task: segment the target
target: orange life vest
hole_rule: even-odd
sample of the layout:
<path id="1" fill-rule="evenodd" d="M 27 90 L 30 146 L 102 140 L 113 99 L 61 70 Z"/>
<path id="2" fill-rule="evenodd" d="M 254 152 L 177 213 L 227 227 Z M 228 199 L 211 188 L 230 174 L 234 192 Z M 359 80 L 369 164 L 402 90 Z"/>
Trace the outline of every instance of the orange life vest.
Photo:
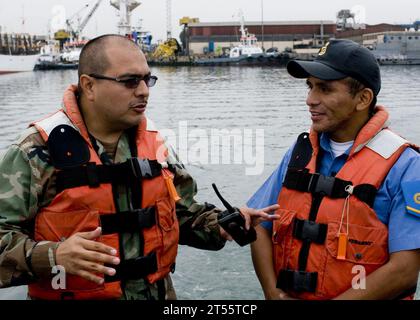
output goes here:
<path id="1" fill-rule="evenodd" d="M 291 296 L 301 299 L 332 299 L 352 287 L 352 280 L 357 280 L 363 271 L 368 275 L 386 263 L 389 259 L 388 246 L 388 229 L 378 218 L 372 207 L 375 194 L 392 167 L 409 143 L 386 128 L 389 113 L 382 107 L 377 107 L 375 114 L 359 133 L 356 139 L 345 164 L 335 177 L 325 177 L 316 173 L 316 169 L 319 151 L 319 138 L 317 133 L 302 134 L 299 138 L 295 149 L 278 199 L 280 219 L 274 221 L 272 238 L 274 250 L 275 270 L 278 277 L 277 287 L 287 291 Z"/>
<path id="2" fill-rule="evenodd" d="M 149 176 L 145 175 L 134 181 L 140 191 L 137 196 L 141 201 L 141 209 L 128 212 L 118 212 L 114 200 L 113 186 L 111 182 L 105 183 L 99 179 L 101 174 L 106 173 L 109 167 L 103 165 L 90 139 L 78 107 L 74 93 L 77 88 L 73 87 L 64 95 L 64 109 L 34 124 L 46 143 L 54 129 L 67 130 L 76 129 L 89 149 L 89 162 L 76 169 L 83 169 L 87 174 L 87 183 L 78 183 L 62 188 L 48 206 L 40 209 L 36 217 L 35 230 L 35 241 L 61 241 L 78 232 L 92 231 L 101 225 L 103 233 L 97 241 L 117 249 L 118 255 L 122 260 L 118 277 L 105 278 L 104 285 L 99 285 L 74 275 L 66 275 L 66 288 L 57 290 L 52 287 L 51 280 L 41 280 L 29 286 L 29 295 L 34 298 L 43 299 L 116 299 L 122 296 L 121 277 L 146 278 L 151 284 L 164 278 L 174 266 L 179 238 L 179 227 L 175 210 L 175 200 L 168 189 L 172 182 L 168 183 L 167 179 L 173 179 L 173 174 L 159 164 L 165 161 L 167 152 L 157 131 L 153 129 L 146 117 L 142 120 L 136 133 L 135 142 L 138 156 L 123 164 L 117 164 L 121 174 L 110 174 L 115 179 L 125 179 L 126 173 L 130 168 L 139 175 L 149 170 Z M 121 250 L 120 234 L 128 230 L 140 233 L 143 245 L 143 256 L 132 260 L 124 260 Z M 69 183 L 66 179 L 71 180 L 72 167 L 69 174 L 64 175 L 63 184 Z M 56 169 L 57 183 L 61 174 L 66 173 L 66 169 L 60 170 Z M 152 171 L 144 159 L 150 160 L 155 166 Z M 101 172 L 95 178 L 95 173 Z M 67 156 L 71 157 L 70 151 Z M 93 177 L 88 177 L 93 173 Z"/>

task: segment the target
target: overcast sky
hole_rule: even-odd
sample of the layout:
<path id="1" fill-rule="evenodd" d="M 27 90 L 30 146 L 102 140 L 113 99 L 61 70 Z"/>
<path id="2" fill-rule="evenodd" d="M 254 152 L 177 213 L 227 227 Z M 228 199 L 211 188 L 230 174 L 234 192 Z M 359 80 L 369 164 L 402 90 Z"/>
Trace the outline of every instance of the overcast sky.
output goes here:
<path id="1" fill-rule="evenodd" d="M 372 24 L 385 22 L 390 23 L 410 23 L 420 18 L 420 0 L 400 0 L 396 1 L 374 0 L 337 0 L 333 1 L 321 0 L 293 0 L 289 1 L 277 0 L 172 0 L 172 31 L 175 36 L 179 35 L 180 29 L 178 21 L 182 16 L 197 17 L 202 22 L 231 21 L 238 21 L 238 13 L 241 8 L 247 21 L 261 21 L 263 11 L 264 21 L 305 20 L 331 20 L 335 21 L 337 12 L 341 9 L 349 9 L 362 6 L 365 10 L 367 23 Z M 52 10 L 54 6 L 60 5 L 64 7 L 68 18 L 72 16 L 87 4 L 93 4 L 96 0 L 0 0 L 0 24 L 3 32 L 28 32 L 32 34 L 47 34 L 48 27 L 53 17 Z M 133 11 L 132 20 L 132 25 L 138 25 L 141 19 L 143 29 L 151 32 L 156 40 L 166 38 L 166 0 L 143 0 L 141 5 Z M 115 33 L 118 20 L 115 9 L 109 4 L 110 0 L 103 0 L 99 8 L 84 30 L 84 35 L 90 37 L 105 33 Z M 84 10 L 82 15 L 87 14 L 88 10 Z M 22 17 L 26 19 L 22 25 Z"/>

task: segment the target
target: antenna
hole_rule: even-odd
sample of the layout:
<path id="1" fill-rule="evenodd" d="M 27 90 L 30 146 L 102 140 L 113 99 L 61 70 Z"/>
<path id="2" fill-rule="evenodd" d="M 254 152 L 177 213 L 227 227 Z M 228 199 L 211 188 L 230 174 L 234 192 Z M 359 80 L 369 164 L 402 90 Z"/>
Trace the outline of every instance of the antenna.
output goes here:
<path id="1" fill-rule="evenodd" d="M 262 41 L 262 48 L 264 52 L 264 2 L 265 1 L 261 0 L 261 25 Z"/>
<path id="2" fill-rule="evenodd" d="M 25 33 L 25 7 L 23 3 L 22 6 L 22 33 Z"/>
<path id="3" fill-rule="evenodd" d="M 172 15 L 171 0 L 166 0 L 167 18 L 166 16 L 167 22 L 167 39 L 173 38 L 172 37 L 172 22 L 171 24 Z"/>
<path id="4" fill-rule="evenodd" d="M 216 183 L 212 183 L 212 186 L 216 194 L 223 204 L 227 209 L 230 213 L 235 212 L 235 209 L 222 197 L 217 188 L 215 184 Z"/>

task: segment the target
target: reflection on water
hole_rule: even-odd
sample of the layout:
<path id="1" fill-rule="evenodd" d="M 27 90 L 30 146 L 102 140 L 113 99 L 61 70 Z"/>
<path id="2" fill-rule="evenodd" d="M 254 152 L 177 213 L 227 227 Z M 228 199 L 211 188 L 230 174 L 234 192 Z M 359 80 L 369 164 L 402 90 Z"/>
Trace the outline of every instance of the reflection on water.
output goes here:
<path id="1" fill-rule="evenodd" d="M 221 206 L 211 188 L 211 183 L 215 182 L 229 201 L 237 206 L 242 206 L 252 194 L 274 169 L 289 146 L 298 134 L 309 128 L 310 120 L 305 103 L 306 87 L 304 81 L 290 78 L 284 69 L 270 68 L 156 68 L 151 71 L 159 77 L 157 85 L 151 89 L 151 97 L 147 112 L 159 128 L 167 128 L 178 131 L 179 121 L 187 121 L 189 129 L 230 129 L 259 128 L 265 130 L 265 164 L 263 174 L 256 176 L 245 176 L 243 165 L 189 165 L 188 169 L 198 181 L 199 189 L 197 199 Z M 253 270 L 249 247 L 242 248 L 229 242 L 221 252 L 209 252 L 181 246 L 176 271 L 173 276 L 179 299 L 262 299 L 263 295 Z M 60 107 L 62 93 L 68 85 L 77 79 L 77 71 L 61 71 L 57 72 L 37 72 L 0 76 L 0 151 L 5 149 L 31 121 L 38 119 Z M 389 108 L 393 129 L 415 143 L 420 144 L 419 111 L 420 92 L 417 85 L 420 72 L 420 67 L 395 67 L 382 68 L 383 85 L 378 102 Z"/>

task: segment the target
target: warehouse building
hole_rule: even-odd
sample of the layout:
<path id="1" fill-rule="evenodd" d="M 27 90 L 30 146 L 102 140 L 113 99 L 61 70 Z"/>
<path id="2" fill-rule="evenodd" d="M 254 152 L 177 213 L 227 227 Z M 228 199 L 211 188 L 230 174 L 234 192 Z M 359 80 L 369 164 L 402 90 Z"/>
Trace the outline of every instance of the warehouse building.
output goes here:
<path id="1" fill-rule="evenodd" d="M 275 47 L 281 52 L 286 48 L 293 48 L 298 51 L 313 50 L 320 47 L 337 33 L 335 21 L 283 21 L 281 22 L 264 22 L 263 26 L 260 22 L 246 22 L 245 27 L 250 34 L 254 34 L 258 40 L 258 45 L 266 50 Z M 241 35 L 239 22 L 229 22 L 201 23 L 196 20 L 191 23 L 184 23 L 184 34 L 181 39 L 185 47 L 188 48 L 190 54 L 201 54 L 211 52 L 222 49 L 227 49 L 239 45 Z"/>

